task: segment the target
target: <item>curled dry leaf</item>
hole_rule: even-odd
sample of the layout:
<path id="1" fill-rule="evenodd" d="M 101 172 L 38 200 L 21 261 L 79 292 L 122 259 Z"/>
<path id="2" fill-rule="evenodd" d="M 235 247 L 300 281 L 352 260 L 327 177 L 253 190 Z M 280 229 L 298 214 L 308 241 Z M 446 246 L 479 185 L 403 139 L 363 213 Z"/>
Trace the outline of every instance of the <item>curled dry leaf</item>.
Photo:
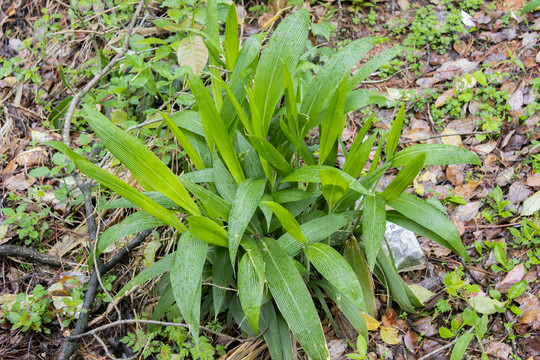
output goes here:
<path id="1" fill-rule="evenodd" d="M 518 323 L 523 324 L 527 324 L 531 326 L 536 330 L 540 329 L 540 298 L 536 295 L 531 294 L 527 294 L 523 297 L 519 297 L 521 298 L 515 300 L 520 302 L 520 309 L 522 312 L 522 316 L 518 318 Z"/>
<path id="2" fill-rule="evenodd" d="M 510 345 L 496 341 L 492 341 L 487 345 L 486 350 L 487 355 L 489 355 L 495 357 L 504 359 L 508 359 L 510 354 L 512 351 L 512 349 Z"/>
<path id="3" fill-rule="evenodd" d="M 204 68 L 208 59 L 208 50 L 205 45 L 203 39 L 199 35 L 195 35 L 184 38 L 180 41 L 177 54 L 178 60 L 179 65 L 184 66 L 190 66 L 196 74 L 200 74 Z"/>
<path id="4" fill-rule="evenodd" d="M 408 330 L 405 335 L 404 338 L 404 343 L 407 348 L 410 352 L 415 352 L 418 347 L 418 335 L 414 332 L 410 330 Z"/>
<path id="5" fill-rule="evenodd" d="M 328 345 L 328 350 L 330 355 L 330 359 L 334 360 L 340 358 L 346 350 L 348 346 L 346 341 L 342 339 L 334 339 L 330 341 L 329 341 L 327 347 Z"/>
<path id="6" fill-rule="evenodd" d="M 20 173 L 11 177 L 6 180 L 5 185 L 9 190 L 14 191 L 22 191 L 27 189 L 31 187 L 36 181 L 37 180 L 33 177 L 29 176 L 24 173 Z"/>
<path id="7" fill-rule="evenodd" d="M 508 200 L 514 204 L 518 204 L 520 203 L 531 196 L 533 192 L 532 191 L 529 187 L 520 182 L 513 182 L 509 189 L 508 196 Z"/>
<path id="8" fill-rule="evenodd" d="M 524 263 L 521 263 L 513 268 L 500 283 L 497 284 L 496 289 L 497 290 L 506 294 L 512 286 L 516 283 L 522 280 L 525 273 Z"/>
<path id="9" fill-rule="evenodd" d="M 475 218 L 478 213 L 481 206 L 482 206 L 482 202 L 480 201 L 475 201 L 477 202 L 472 202 L 468 203 L 465 205 L 458 206 L 455 210 L 453 214 L 456 219 L 461 222 L 466 222 L 471 220 Z"/>

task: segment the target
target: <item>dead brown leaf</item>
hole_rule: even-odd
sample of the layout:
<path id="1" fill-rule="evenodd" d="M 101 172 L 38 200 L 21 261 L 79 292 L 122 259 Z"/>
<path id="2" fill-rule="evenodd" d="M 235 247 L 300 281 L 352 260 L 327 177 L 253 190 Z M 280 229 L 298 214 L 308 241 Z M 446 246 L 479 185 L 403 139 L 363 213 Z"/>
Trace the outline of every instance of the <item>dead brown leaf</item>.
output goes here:
<path id="1" fill-rule="evenodd" d="M 540 173 L 535 173 L 532 175 L 527 177 L 526 181 L 526 185 L 535 188 L 540 187 Z"/>
<path id="2" fill-rule="evenodd" d="M 512 351 L 512 349 L 510 345 L 496 341 L 492 341 L 487 345 L 486 352 L 488 355 L 504 359 L 508 359 L 509 356 Z"/>
<path id="3" fill-rule="evenodd" d="M 21 191 L 25 190 L 29 188 L 36 182 L 35 178 L 25 174 L 26 173 L 20 173 L 18 174 L 10 177 L 6 180 L 5 185 L 9 190 L 14 191 Z"/>
<path id="4" fill-rule="evenodd" d="M 508 293 L 509 289 L 516 283 L 522 280 L 525 273 L 524 263 L 522 263 L 514 267 L 511 271 L 510 270 L 503 280 L 496 285 L 496 290 L 497 290 L 503 293 Z"/>
<path id="5" fill-rule="evenodd" d="M 518 204 L 530 197 L 533 193 L 533 191 L 527 186 L 521 182 L 516 182 L 512 183 L 509 189 L 508 196 L 508 200 L 514 204 Z"/>
<path id="6" fill-rule="evenodd" d="M 518 323 L 523 324 L 527 324 L 531 326 L 534 330 L 540 329 L 540 300 L 538 295 L 528 294 L 521 299 L 515 299 L 520 302 L 520 309 L 522 312 L 522 316 L 518 318 Z"/>

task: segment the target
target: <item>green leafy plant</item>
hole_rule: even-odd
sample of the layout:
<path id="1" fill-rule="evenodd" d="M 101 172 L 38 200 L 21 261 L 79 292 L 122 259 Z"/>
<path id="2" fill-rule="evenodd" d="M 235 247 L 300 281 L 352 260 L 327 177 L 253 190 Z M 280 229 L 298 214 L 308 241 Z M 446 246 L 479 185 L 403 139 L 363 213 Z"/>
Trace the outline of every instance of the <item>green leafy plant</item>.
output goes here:
<path id="1" fill-rule="evenodd" d="M 199 343 L 198 347 L 195 346 L 188 332 L 185 328 L 180 327 L 166 326 L 168 327 L 156 328 L 152 331 L 147 333 L 139 328 L 123 337 L 120 341 L 131 347 L 135 353 L 142 353 L 142 357 L 146 358 L 153 355 L 159 360 L 180 359 L 184 359 L 188 358 L 196 360 L 211 360 L 224 354 L 223 346 L 218 345 L 214 348 L 207 337 L 201 337 Z M 179 312 L 173 308 L 167 311 L 166 317 L 170 322 L 182 323 L 182 317 L 172 315 Z"/>
<path id="2" fill-rule="evenodd" d="M 506 209 L 509 205 L 513 204 L 507 200 L 503 200 L 503 196 L 502 189 L 498 186 L 489 192 L 489 198 L 485 200 L 490 209 L 482 211 L 482 215 L 487 219 L 489 223 L 493 224 L 494 221 L 500 218 L 511 217 L 515 210 L 510 209 Z"/>
<path id="3" fill-rule="evenodd" d="M 361 81 L 404 50 L 400 48 L 390 49 L 371 59 L 351 78 L 350 71 L 382 39 L 370 38 L 356 40 L 331 57 L 313 76 L 312 69 L 300 66 L 308 34 L 309 14 L 304 10 L 297 11 L 280 23 L 259 58 L 262 37 L 252 36 L 239 49 L 235 9 L 232 5 L 227 18 L 223 56 L 228 72 L 225 79 L 210 73 L 209 90 L 198 76 L 190 74 L 187 82 L 196 101 L 193 109 L 159 114 L 189 158 L 183 175 L 177 176 L 152 152 L 91 106 L 84 107 L 84 117 L 106 148 L 131 171 L 145 192 L 141 192 L 93 164 L 63 144 L 55 142 L 48 143 L 71 158 L 79 170 L 123 197 L 107 207 L 135 207 L 144 210 L 134 214 L 147 222 L 124 220 L 133 232 L 161 225 L 171 225 L 180 234 L 176 251 L 147 268 L 119 291 L 117 298 L 136 285 L 169 271 L 160 290 L 161 297 L 152 317 L 158 320 L 175 301 L 196 345 L 200 347 L 199 328 L 201 316 L 227 312 L 248 336 L 263 335 L 272 357 L 278 359 L 292 356 L 291 331 L 311 359 L 325 359 L 329 357 L 321 324 L 309 289 L 325 293 L 339 306 L 363 339 L 367 341 L 367 329 L 362 312 L 376 317 L 372 273 L 380 280 L 403 310 L 414 311 L 421 303 L 397 273 L 390 257 L 382 250 L 386 221 L 390 221 L 430 238 L 470 261 L 456 228 L 439 210 L 405 191 L 425 165 L 459 163 L 480 163 L 474 154 L 462 148 L 443 145 L 416 145 L 397 152 L 405 112 L 402 106 L 388 134 L 367 136 L 372 119 L 367 120 L 349 150 L 340 141 L 347 113 L 378 101 L 381 96 L 366 90 L 354 90 Z M 398 169 L 398 176 L 381 192 L 376 191 L 377 185 L 388 168 Z M 116 239 L 103 233 L 94 250 L 97 256 Z M 371 149 L 376 143 L 378 150 L 368 170 L 364 170 Z M 339 147 L 345 156 L 343 170 L 335 167 Z M 319 129 L 318 143 L 308 136 L 309 130 Z M 208 1 L 208 19 L 215 3 Z M 205 285 L 210 277 L 212 286 Z"/>

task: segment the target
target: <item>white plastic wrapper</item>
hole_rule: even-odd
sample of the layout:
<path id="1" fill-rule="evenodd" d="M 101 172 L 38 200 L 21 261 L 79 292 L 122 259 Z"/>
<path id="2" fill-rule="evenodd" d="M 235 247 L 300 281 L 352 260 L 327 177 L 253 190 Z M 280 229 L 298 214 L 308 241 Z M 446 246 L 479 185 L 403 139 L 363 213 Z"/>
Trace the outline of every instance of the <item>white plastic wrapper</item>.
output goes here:
<path id="1" fill-rule="evenodd" d="M 385 237 L 392 253 L 398 272 L 403 272 L 424 269 L 426 266 L 427 260 L 417 239 L 415 234 L 411 231 L 390 222 L 386 222 L 386 226 Z M 388 247 L 383 245 L 384 250 L 388 255 Z"/>

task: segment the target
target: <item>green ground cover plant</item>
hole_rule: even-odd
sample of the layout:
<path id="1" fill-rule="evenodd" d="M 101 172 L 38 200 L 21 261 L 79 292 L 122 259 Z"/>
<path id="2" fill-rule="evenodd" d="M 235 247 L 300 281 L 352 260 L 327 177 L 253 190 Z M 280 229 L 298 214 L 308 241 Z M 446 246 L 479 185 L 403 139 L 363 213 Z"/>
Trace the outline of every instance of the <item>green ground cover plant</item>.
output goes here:
<path id="1" fill-rule="evenodd" d="M 372 119 L 367 120 L 349 149 L 340 141 L 347 113 L 379 101 L 381 97 L 373 92 L 354 88 L 382 65 L 401 53 L 403 48 L 393 48 L 374 57 L 351 77 L 351 70 L 382 38 L 365 38 L 354 41 L 332 56 L 323 66 L 306 67 L 305 50 L 309 27 L 309 13 L 305 10 L 297 11 L 281 22 L 259 56 L 263 41 L 262 36 L 252 36 L 239 46 L 235 8 L 231 5 L 227 14 L 224 48 L 220 46 L 216 1 L 207 1 L 207 31 L 202 35 L 214 49 L 210 52 L 210 63 L 222 66 L 226 73 L 214 66 L 201 76 L 187 71 L 170 82 L 181 81 L 195 101 L 190 110 L 175 111 L 171 108 L 151 111 L 174 136 L 186 155 L 182 176 L 175 173 L 147 147 L 96 109 L 96 101 L 86 102 L 81 113 L 105 148 L 132 173 L 145 192 L 138 191 L 60 142 L 47 143 L 67 155 L 80 171 L 123 197 L 103 208 L 129 207 L 142 209 L 103 233 L 92 250 L 97 257 L 121 236 L 164 225 L 174 228 L 179 233 L 177 249 L 133 278 L 116 296 L 121 296 L 135 286 L 163 274 L 159 301 L 151 317 L 158 321 L 175 302 L 193 337 L 194 347 L 200 347 L 199 326 L 202 317 L 227 313 L 247 336 L 263 335 L 273 359 L 293 358 L 291 331 L 311 359 L 325 359 L 329 357 L 320 320 L 310 291 L 328 296 L 344 313 L 364 340 L 356 343 L 367 344 L 367 329 L 363 314 L 376 315 L 372 273 L 380 280 L 403 310 L 413 312 L 422 304 L 398 274 L 389 255 L 383 251 L 386 220 L 398 224 L 447 247 L 466 260 L 470 260 L 456 228 L 438 209 L 405 191 L 424 166 L 479 162 L 476 156 L 465 149 L 444 145 L 416 145 L 397 151 L 405 114 L 403 106 L 398 112 L 389 132 L 368 135 Z M 385 171 L 393 167 L 399 175 L 381 192 L 376 189 Z M 130 72 L 141 75 L 148 73 L 147 62 L 133 59 Z M 342 170 L 335 166 L 339 148 L 346 159 Z M 318 129 L 318 140 L 306 140 L 311 129 Z M 378 150 L 369 167 L 368 156 L 374 144 Z M 148 74 L 144 89 L 152 81 Z"/>

